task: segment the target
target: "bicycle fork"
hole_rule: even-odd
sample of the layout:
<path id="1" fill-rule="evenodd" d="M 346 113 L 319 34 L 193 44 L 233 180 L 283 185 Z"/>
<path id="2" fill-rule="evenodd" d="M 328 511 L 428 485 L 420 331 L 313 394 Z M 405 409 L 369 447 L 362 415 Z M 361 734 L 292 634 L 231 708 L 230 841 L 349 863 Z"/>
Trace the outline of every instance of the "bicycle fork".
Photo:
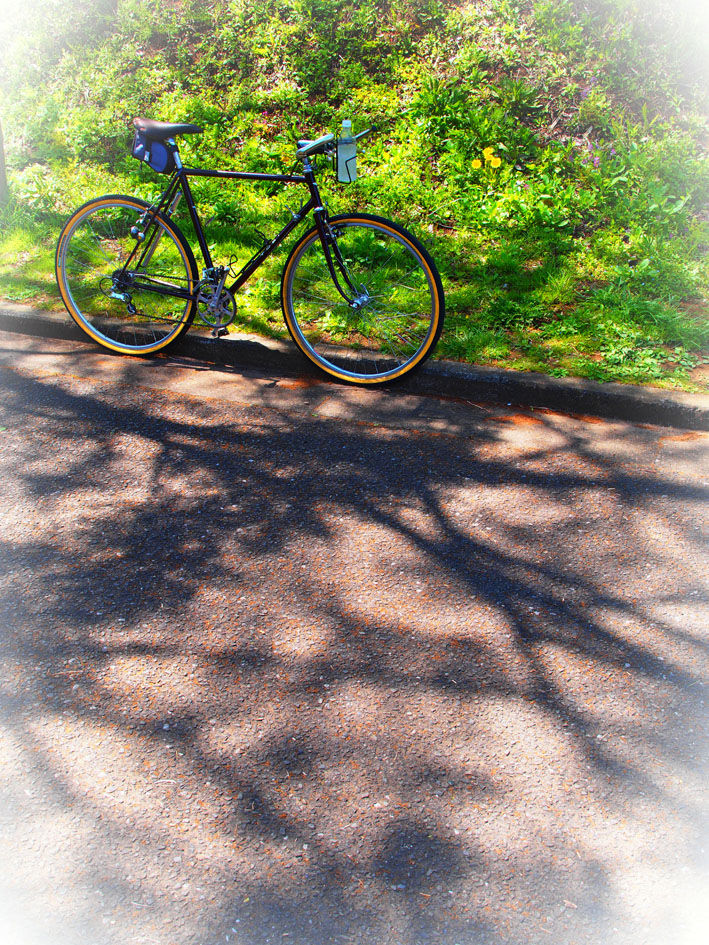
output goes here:
<path id="1" fill-rule="evenodd" d="M 318 209 L 314 213 L 319 232 L 325 258 L 335 288 L 353 311 L 359 311 L 372 300 L 364 284 L 358 287 L 351 280 L 335 234 L 326 218 L 318 220 Z M 349 293 L 343 288 L 340 282 L 340 276 L 344 282 Z M 320 214 L 325 214 L 324 208 Z"/>
<path id="2" fill-rule="evenodd" d="M 353 310 L 358 311 L 369 302 L 370 298 L 364 286 L 359 289 L 355 286 L 349 276 L 346 265 L 339 247 L 336 236 L 330 225 L 327 211 L 321 198 L 310 159 L 306 157 L 303 163 L 305 176 L 311 193 L 311 199 L 314 204 L 313 216 L 320 240 L 328 269 L 334 285 L 337 291 L 344 300 Z M 342 287 L 341 278 L 350 294 Z"/>

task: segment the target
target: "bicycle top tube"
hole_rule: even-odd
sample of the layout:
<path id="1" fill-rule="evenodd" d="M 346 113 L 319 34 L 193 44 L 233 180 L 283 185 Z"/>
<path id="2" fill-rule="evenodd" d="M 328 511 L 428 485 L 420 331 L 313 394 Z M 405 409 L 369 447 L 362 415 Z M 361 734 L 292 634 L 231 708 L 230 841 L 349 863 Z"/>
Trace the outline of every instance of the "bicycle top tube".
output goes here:
<path id="1" fill-rule="evenodd" d="M 176 174 L 182 174 L 192 177 L 200 177 L 258 181 L 292 183 L 306 183 L 307 179 L 305 175 L 287 174 L 275 174 L 255 172 L 227 171 L 187 167 L 177 169 Z"/>

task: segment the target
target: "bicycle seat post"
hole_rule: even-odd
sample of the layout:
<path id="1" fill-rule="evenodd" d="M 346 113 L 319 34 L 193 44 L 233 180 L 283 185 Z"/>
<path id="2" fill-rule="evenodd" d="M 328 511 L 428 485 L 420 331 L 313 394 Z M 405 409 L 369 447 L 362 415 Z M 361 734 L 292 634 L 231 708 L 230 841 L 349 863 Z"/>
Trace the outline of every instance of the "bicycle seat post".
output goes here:
<path id="1" fill-rule="evenodd" d="M 171 149 L 173 154 L 177 171 L 181 171 L 183 167 L 177 144 L 174 138 L 168 138 L 166 142 Z"/>

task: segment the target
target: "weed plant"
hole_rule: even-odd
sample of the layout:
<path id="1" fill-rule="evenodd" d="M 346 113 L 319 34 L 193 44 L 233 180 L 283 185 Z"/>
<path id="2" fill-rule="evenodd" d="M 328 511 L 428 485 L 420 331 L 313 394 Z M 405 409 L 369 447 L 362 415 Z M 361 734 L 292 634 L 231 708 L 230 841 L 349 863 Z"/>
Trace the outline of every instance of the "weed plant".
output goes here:
<path id="1" fill-rule="evenodd" d="M 275 172 L 291 165 L 296 138 L 335 129 L 344 117 L 353 117 L 357 131 L 377 121 L 381 130 L 361 148 L 359 182 L 344 189 L 332 176 L 322 178 L 332 210 L 363 209 L 396 217 L 425 239 L 445 277 L 448 318 L 437 356 L 565 375 L 707 390 L 709 333 L 707 269 L 709 173 L 706 151 L 709 23 L 701 5 L 688 0 L 487 0 L 448 2 L 425 0 L 100 0 L 96 2 L 27 0 L 21 22 L 5 24 L 0 60 L 1 116 L 7 145 L 11 200 L 0 212 L 0 293 L 6 298 L 57 307 L 52 271 L 53 242 L 66 214 L 89 196 L 109 191 L 154 196 L 161 179 L 130 158 L 130 119 L 136 115 L 201 123 L 206 133 L 181 142 L 186 163 Z M 216 259 L 245 260 L 296 198 L 292 193 L 270 196 L 265 188 L 205 181 L 195 185 Z M 239 297 L 238 329 L 283 336 L 278 297 L 278 258 Z"/>

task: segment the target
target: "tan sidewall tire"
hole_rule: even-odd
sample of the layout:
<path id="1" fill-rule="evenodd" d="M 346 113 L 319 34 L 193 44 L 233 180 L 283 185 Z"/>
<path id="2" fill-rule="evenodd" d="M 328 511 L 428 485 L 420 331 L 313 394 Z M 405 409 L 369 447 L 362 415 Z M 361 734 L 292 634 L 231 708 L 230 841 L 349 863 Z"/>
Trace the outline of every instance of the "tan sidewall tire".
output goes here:
<path id="1" fill-rule="evenodd" d="M 98 344 L 105 348 L 123 354 L 138 356 L 149 356 L 164 349 L 179 339 L 188 329 L 194 317 L 197 302 L 185 307 L 185 311 L 174 331 L 153 345 L 134 347 L 118 344 L 95 330 L 83 317 L 71 299 L 71 294 L 66 283 L 62 265 L 63 255 L 77 223 L 91 211 L 113 204 L 121 204 L 142 211 L 149 207 L 148 203 L 138 199 L 123 195 L 106 195 L 89 201 L 77 209 L 65 224 L 59 237 L 55 258 L 55 275 L 60 294 L 67 310 L 78 327 Z M 181 231 L 172 221 L 160 214 L 157 218 L 181 249 L 186 266 L 190 271 L 189 291 L 192 292 L 198 281 L 198 272 L 193 253 Z"/>

